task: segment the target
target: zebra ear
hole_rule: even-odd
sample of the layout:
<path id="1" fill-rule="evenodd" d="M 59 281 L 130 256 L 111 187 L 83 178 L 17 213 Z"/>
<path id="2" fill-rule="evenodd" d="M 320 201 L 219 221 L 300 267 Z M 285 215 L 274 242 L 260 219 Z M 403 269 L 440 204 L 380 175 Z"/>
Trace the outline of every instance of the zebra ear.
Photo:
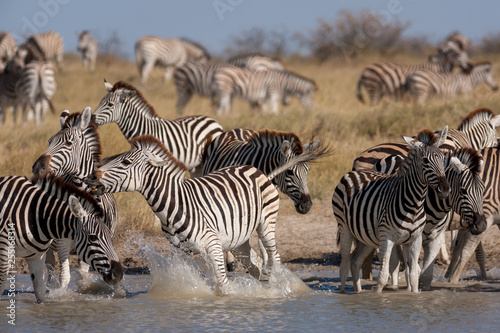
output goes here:
<path id="1" fill-rule="evenodd" d="M 498 115 L 494 117 L 490 120 L 490 122 L 494 127 L 496 127 L 500 126 L 500 115 Z"/>
<path id="2" fill-rule="evenodd" d="M 441 132 L 439 134 L 439 138 L 436 144 L 435 143 L 436 147 L 440 147 L 446 140 L 448 131 L 448 126 L 445 126 Z"/>
<path id="3" fill-rule="evenodd" d="M 69 204 L 72 214 L 80 220 L 81 220 L 89 214 L 85 211 L 85 210 L 81 205 L 79 201 L 75 196 L 71 195 L 69 198 Z"/>
<path id="4" fill-rule="evenodd" d="M 168 164 L 168 160 L 164 160 L 149 151 L 145 151 L 147 162 L 156 167 L 162 167 Z"/>
<path id="5" fill-rule="evenodd" d="M 80 126 L 81 130 L 83 130 L 87 128 L 91 120 L 91 118 L 92 112 L 90 107 L 86 107 L 83 112 L 81 117 L 81 121 Z"/>
<path id="6" fill-rule="evenodd" d="M 411 137 L 403 136 L 403 138 L 405 141 L 409 146 L 409 147 L 413 149 L 414 148 L 417 146 L 418 141 L 412 138 Z"/>
<path id="7" fill-rule="evenodd" d="M 292 149 L 291 145 L 289 141 L 285 140 L 282 144 L 280 148 L 282 153 L 285 157 L 289 157 L 292 153 Z"/>
<path id="8" fill-rule="evenodd" d="M 107 91 L 110 92 L 112 91 L 113 86 L 104 79 L 104 84 Z"/>
<path id="9" fill-rule="evenodd" d="M 450 160 L 450 164 L 454 169 L 459 174 L 463 172 L 466 167 L 457 157 L 453 156 Z"/>
<path id="10" fill-rule="evenodd" d="M 306 151 L 314 151 L 319 148 L 321 144 L 321 140 L 316 140 L 316 141 L 304 144 L 303 146 L 303 150 Z"/>
<path id="11" fill-rule="evenodd" d="M 124 89 L 122 93 L 120 95 L 120 102 L 123 102 L 124 100 L 134 96 L 137 92 L 138 91 L 134 90 Z"/>
<path id="12" fill-rule="evenodd" d="M 64 129 L 64 125 L 70 113 L 69 110 L 65 110 L 61 113 L 60 117 L 60 121 L 61 129 Z"/>

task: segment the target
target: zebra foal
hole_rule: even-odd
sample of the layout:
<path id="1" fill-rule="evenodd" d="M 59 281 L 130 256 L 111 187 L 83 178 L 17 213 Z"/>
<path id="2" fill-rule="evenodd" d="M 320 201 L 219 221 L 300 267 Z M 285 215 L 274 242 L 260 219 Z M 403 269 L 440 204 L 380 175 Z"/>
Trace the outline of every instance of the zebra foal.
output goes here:
<path id="1" fill-rule="evenodd" d="M 298 163 L 306 163 L 314 154 L 304 154 L 276 170 L 267 177 L 259 170 L 249 165 L 224 168 L 199 178 L 185 179 L 186 167 L 175 159 L 154 136 L 141 136 L 131 141 L 132 150 L 108 159 L 107 163 L 94 172 L 86 181 L 96 187 L 97 192 L 139 191 L 144 197 L 162 223 L 162 230 L 172 245 L 206 255 L 209 267 L 213 268 L 216 275 L 216 291 L 220 294 L 230 293 L 223 255 L 223 251 L 234 251 L 236 255 L 256 278 L 260 278 L 260 269 L 251 263 L 249 240 L 253 233 L 257 232 L 270 258 L 271 267 L 280 268 L 280 258 L 276 248 L 275 235 L 275 224 L 279 206 L 279 196 L 277 190 L 269 179 Z"/>
<path id="2" fill-rule="evenodd" d="M 43 277 L 45 254 L 54 239 L 68 238 L 76 241 L 76 250 L 81 260 L 85 261 L 101 274 L 107 283 L 115 285 L 122 280 L 123 270 L 112 244 L 110 231 L 101 221 L 102 211 L 92 196 L 52 176 L 46 176 L 29 181 L 24 177 L 16 176 L 0 177 L 0 189 L 2 206 L 0 210 L 0 290 L 4 290 L 8 269 L 8 252 L 9 246 L 15 246 L 15 256 L 25 258 L 28 263 L 37 301 L 42 303 L 45 299 L 45 285 Z"/>
<path id="3" fill-rule="evenodd" d="M 425 222 L 424 202 L 429 186 L 436 189 L 439 197 L 444 199 L 449 193 L 449 186 L 444 173 L 444 156 L 439 147 L 446 139 L 447 126 L 437 135 L 428 130 L 421 131 L 415 139 L 403 137 L 410 147 L 410 153 L 395 175 L 387 175 L 371 170 L 353 171 L 343 176 L 333 193 L 332 201 L 333 211 L 338 224 L 338 235 L 337 242 L 340 247 L 341 257 L 340 275 L 341 279 L 341 292 L 345 292 L 345 285 L 350 267 L 355 291 L 362 291 L 359 276 L 362 260 L 375 248 L 380 248 L 381 267 L 376 290 L 380 293 L 387 283 L 389 275 L 389 260 L 394 245 L 403 245 L 408 263 L 407 275 L 408 289 L 418 293 L 418 278 L 420 271 L 418 262 L 421 246 L 422 233 Z M 354 240 L 359 242 L 353 257 L 351 266 L 351 247 Z"/>

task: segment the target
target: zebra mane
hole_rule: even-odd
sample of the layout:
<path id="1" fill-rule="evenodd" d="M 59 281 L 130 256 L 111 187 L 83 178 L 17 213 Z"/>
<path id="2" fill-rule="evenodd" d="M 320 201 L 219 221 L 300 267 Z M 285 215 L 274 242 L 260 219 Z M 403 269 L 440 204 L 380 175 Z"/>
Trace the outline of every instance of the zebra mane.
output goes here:
<path id="1" fill-rule="evenodd" d="M 426 146 L 430 146 L 438 142 L 438 136 L 433 132 L 428 129 L 423 129 L 416 135 L 414 140 L 417 141 L 417 140 L 421 142 Z M 399 168 L 397 172 L 395 173 L 400 174 L 401 174 L 407 170 L 411 162 L 410 162 L 415 154 L 416 149 L 410 149 L 408 154 L 401 163 Z"/>
<path id="2" fill-rule="evenodd" d="M 472 65 L 473 68 L 480 66 L 489 65 L 491 66 L 492 65 L 491 61 L 485 60 L 481 61 L 480 61 L 473 64 Z"/>
<path id="3" fill-rule="evenodd" d="M 484 122 L 485 120 L 489 121 L 494 115 L 491 109 L 487 108 L 478 108 L 478 109 L 471 111 L 462 121 L 457 130 L 464 131 L 475 126 L 479 123 Z"/>
<path id="4" fill-rule="evenodd" d="M 273 130 L 266 129 L 255 132 L 251 135 L 248 140 L 249 144 L 256 146 L 266 146 L 273 145 L 283 142 L 284 140 L 288 140 L 292 146 L 294 152 L 298 155 L 303 154 L 303 147 L 301 142 L 298 136 L 291 132 L 284 132 Z"/>
<path id="5" fill-rule="evenodd" d="M 469 147 L 459 149 L 454 152 L 454 156 L 458 158 L 460 162 L 467 166 L 467 167 L 473 174 L 478 175 L 481 169 L 482 159 L 483 161 L 482 155 L 477 151 Z"/>
<path id="6" fill-rule="evenodd" d="M 151 147 L 159 149 L 161 153 L 165 154 L 167 158 L 172 163 L 169 165 L 174 165 L 174 167 L 182 170 L 187 172 L 187 167 L 183 163 L 176 159 L 168 149 L 164 146 L 162 142 L 158 140 L 155 136 L 151 135 L 142 135 L 131 139 L 130 143 L 134 148 L 141 149 Z"/>
<path id="7" fill-rule="evenodd" d="M 151 116 L 155 117 L 159 117 L 159 116 L 152 105 L 147 101 L 141 92 L 132 85 L 130 83 L 123 81 L 117 81 L 113 86 L 111 91 L 114 92 L 119 89 L 124 89 L 137 91 L 133 98 L 139 99 L 141 103 L 145 106 L 144 110 Z"/>
<path id="8" fill-rule="evenodd" d="M 183 37 L 178 39 L 183 42 L 199 49 L 200 49 L 207 59 L 208 60 L 212 59 L 211 58 L 210 54 L 206 48 L 201 44 L 197 42 L 195 42 L 187 38 Z"/>
<path id="9" fill-rule="evenodd" d="M 101 158 L 102 150 L 99 135 L 97 131 L 97 126 L 95 122 L 95 116 L 93 113 L 91 116 L 91 120 L 87 128 L 82 133 L 91 140 L 87 140 L 89 143 L 89 147 L 91 151 L 94 162 L 98 166 L 101 162 Z M 64 128 L 69 128 L 80 125 L 82 112 L 76 112 L 69 115 L 66 119 L 64 124 Z"/>
<path id="10" fill-rule="evenodd" d="M 41 175 L 36 175 L 31 178 L 30 182 L 36 185 L 49 194 L 61 200 L 66 201 L 72 195 L 78 198 L 82 205 L 84 207 L 92 214 L 101 219 L 104 215 L 103 209 L 96 199 L 89 193 L 81 190 L 72 184 L 65 182 L 63 176 L 56 176 L 51 173 L 45 173 Z M 49 187 L 51 191 L 48 191 Z"/>

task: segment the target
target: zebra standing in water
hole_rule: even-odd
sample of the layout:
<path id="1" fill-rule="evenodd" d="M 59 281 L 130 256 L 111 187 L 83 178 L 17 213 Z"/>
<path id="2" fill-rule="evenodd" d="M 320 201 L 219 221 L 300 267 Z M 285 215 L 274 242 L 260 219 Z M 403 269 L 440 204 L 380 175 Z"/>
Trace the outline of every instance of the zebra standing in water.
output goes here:
<path id="1" fill-rule="evenodd" d="M 424 200 L 429 186 L 436 189 L 439 197 L 444 199 L 449 193 L 449 186 L 444 173 L 444 156 L 439 147 L 446 140 L 447 126 L 437 135 L 428 130 L 421 131 L 415 139 L 404 137 L 410 148 L 410 153 L 395 175 L 387 175 L 371 170 L 353 171 L 345 175 L 335 189 L 332 200 L 333 211 L 338 224 L 338 241 L 342 258 L 340 268 L 341 284 L 340 291 L 345 292 L 345 285 L 350 267 L 355 291 L 361 291 L 359 272 L 362 262 L 372 249 L 380 247 L 381 268 L 377 284 L 377 292 L 381 292 L 386 284 L 389 276 L 389 259 L 394 246 L 402 244 L 406 253 L 406 259 L 408 263 L 407 274 L 408 288 L 413 292 L 418 292 L 418 277 L 419 273 L 418 258 L 420 253 L 422 233 L 425 222 Z M 351 262 L 351 247 L 354 240 L 359 242 Z"/>
<path id="2" fill-rule="evenodd" d="M 45 61 L 49 62 L 56 61 L 58 69 L 62 71 L 63 63 L 63 38 L 56 32 L 50 31 L 41 34 L 30 36 L 25 43 L 21 44 L 19 48 L 28 50 L 28 54 L 26 57 L 26 64 L 34 60 Z"/>
<path id="3" fill-rule="evenodd" d="M 166 39 L 153 36 L 145 36 L 138 40 L 135 47 L 138 69 L 144 84 L 150 72 L 156 64 L 166 68 L 163 81 L 168 82 L 172 75 L 174 67 L 182 66 L 187 61 L 206 62 L 211 58 L 206 49 L 201 45 L 185 39 L 178 39 L 176 38 Z"/>
<path id="4" fill-rule="evenodd" d="M 48 147 L 35 162 L 32 168 L 34 176 L 38 176 L 48 173 L 64 177 L 65 181 L 74 185 L 85 192 L 89 187 L 83 182 L 84 178 L 91 174 L 96 167 L 101 164 L 101 146 L 96 126 L 92 120 L 91 108 L 87 106 L 82 113 L 74 113 L 70 115 L 66 109 L 60 116 L 61 130 L 50 138 Z M 74 241 L 62 239 L 54 240 L 52 248 L 57 251 L 60 265 L 60 288 L 67 288 L 70 278 L 69 256 L 75 245 Z M 112 194 L 104 194 L 97 199 L 100 203 L 104 212 L 103 221 L 111 231 L 111 235 L 114 237 L 119 221 L 115 198 Z M 53 269 L 55 265 L 55 259 L 52 249 L 47 256 L 47 263 Z M 80 272 L 82 276 L 88 273 L 88 266 L 80 261 Z"/>
<path id="5" fill-rule="evenodd" d="M 7 63 L 15 54 L 16 50 L 16 43 L 14 39 L 10 33 L 6 32 L 0 32 L 0 74 L 4 70 Z"/>
<path id="6" fill-rule="evenodd" d="M 278 105 L 280 100 L 287 101 L 289 95 L 298 98 L 301 102 L 302 106 L 308 109 L 313 107 L 314 92 L 318 88 L 314 81 L 298 75 L 294 73 L 285 71 L 263 71 L 257 72 L 233 66 L 227 66 L 218 69 L 213 76 L 212 86 L 214 95 L 217 96 L 217 102 L 216 115 L 223 113 L 228 114 L 231 106 L 233 97 L 236 96 L 249 102 L 252 107 L 263 106 L 264 110 L 270 109 L 274 113 L 278 113 Z"/>
<path id="7" fill-rule="evenodd" d="M 260 278 L 260 269 L 250 262 L 250 247 L 249 240 L 253 233 L 257 232 L 270 258 L 271 267 L 280 268 L 280 258 L 276 249 L 275 234 L 275 224 L 279 206 L 279 193 L 269 179 L 299 163 L 304 163 L 314 157 L 314 153 L 303 154 L 277 169 L 267 177 L 260 170 L 248 165 L 225 168 L 195 179 L 185 179 L 186 169 L 155 137 L 148 135 L 138 137 L 131 141 L 132 150 L 111 158 L 88 178 L 88 183 L 97 187 L 97 192 L 139 191 L 162 222 L 162 230 L 172 245 L 185 249 L 206 254 L 208 263 L 214 270 L 217 282 L 216 291 L 220 294 L 226 294 L 230 292 L 224 261 L 223 251 L 234 251 L 237 257 L 248 267 L 251 274 L 256 278 Z"/>
<path id="8" fill-rule="evenodd" d="M 45 285 L 43 277 L 45 254 L 53 239 L 66 238 L 74 239 L 76 243 L 76 250 L 80 258 L 93 267 L 97 272 L 101 274 L 107 283 L 115 285 L 123 278 L 123 270 L 113 246 L 109 229 L 101 221 L 102 211 L 92 196 L 75 188 L 71 185 L 63 183 L 60 179 L 50 176 L 33 179 L 33 183 L 20 176 L 0 177 L 0 189 L 2 205 L 0 212 L 0 290 L 4 290 L 8 269 L 8 249 L 15 245 L 15 257 L 24 257 L 28 263 L 35 294 L 37 301 L 42 303 L 45 299 Z"/>
<path id="9" fill-rule="evenodd" d="M 249 69 L 253 71 L 266 71 L 271 70 L 282 71 L 286 70 L 283 64 L 279 59 L 270 58 L 257 53 L 253 54 L 238 55 L 233 57 L 227 60 L 227 63 L 237 67 Z"/>
<path id="10" fill-rule="evenodd" d="M 498 91 L 498 86 L 492 68 L 491 62 L 487 61 L 473 65 L 469 73 L 438 73 L 428 70 L 418 70 L 408 77 L 407 82 L 408 95 L 422 105 L 430 96 L 442 98 L 454 98 L 460 95 L 469 96 L 472 91 L 478 86 L 483 83 L 487 84 L 493 91 Z"/>
<path id="11" fill-rule="evenodd" d="M 81 54 L 83 62 L 84 68 L 87 71 L 94 71 L 95 67 L 95 63 L 97 58 L 98 52 L 98 44 L 97 40 L 90 36 L 89 31 L 85 30 L 78 34 L 78 44 L 77 49 Z"/>
<path id="12" fill-rule="evenodd" d="M 96 124 L 101 125 L 116 122 L 118 126 L 128 141 L 140 135 L 149 134 L 156 136 L 178 160 L 185 164 L 192 176 L 201 161 L 201 156 L 209 138 L 213 139 L 222 133 L 222 127 L 214 119 L 204 116 L 192 116 L 171 120 L 166 120 L 159 117 L 154 109 L 145 99 L 142 94 L 131 85 L 120 80 L 113 86 L 105 81 L 105 87 L 108 92 L 103 98 L 94 113 L 96 120 Z M 200 169 L 197 173 L 202 174 Z"/>
<path id="13" fill-rule="evenodd" d="M 32 116 L 36 125 L 40 124 L 44 121 L 48 107 L 54 114 L 55 110 L 51 102 L 52 97 L 55 93 L 57 87 L 54 70 L 52 64 L 44 61 L 32 61 L 25 66 L 16 82 L 17 104 L 22 107 L 22 119 L 25 124 Z M 14 108 L 13 116 L 16 123 L 17 118 L 17 108 Z"/>
<path id="14" fill-rule="evenodd" d="M 363 86 L 368 94 L 371 104 L 378 104 L 383 96 L 386 95 L 393 98 L 400 99 L 404 96 L 406 83 L 408 76 L 420 69 L 427 69 L 438 72 L 450 73 L 455 65 L 466 71 L 470 70 L 467 53 L 454 42 L 450 41 L 441 49 L 437 55 L 431 57 L 428 62 L 420 64 L 412 65 L 401 64 L 387 61 L 375 63 L 365 68 L 362 73 L 357 85 L 357 98 L 364 103 L 362 92 Z"/>

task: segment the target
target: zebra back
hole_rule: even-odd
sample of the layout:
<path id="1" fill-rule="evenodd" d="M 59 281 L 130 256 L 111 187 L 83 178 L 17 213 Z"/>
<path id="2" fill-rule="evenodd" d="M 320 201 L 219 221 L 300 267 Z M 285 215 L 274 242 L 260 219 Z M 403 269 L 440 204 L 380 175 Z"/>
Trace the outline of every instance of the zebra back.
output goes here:
<path id="1" fill-rule="evenodd" d="M 25 48 L 28 52 L 26 59 L 26 63 L 36 60 L 41 61 L 56 61 L 59 69 L 62 69 L 63 53 L 63 39 L 57 32 L 49 31 L 41 34 L 35 35 L 28 37 L 25 43 L 19 47 Z"/>
<path id="2" fill-rule="evenodd" d="M 286 70 L 281 60 L 276 58 L 271 58 L 258 53 L 252 53 L 250 54 L 245 54 L 237 55 L 227 60 L 227 63 L 238 67 L 245 68 L 255 71 L 259 71 L 276 70 L 281 71 Z"/>

